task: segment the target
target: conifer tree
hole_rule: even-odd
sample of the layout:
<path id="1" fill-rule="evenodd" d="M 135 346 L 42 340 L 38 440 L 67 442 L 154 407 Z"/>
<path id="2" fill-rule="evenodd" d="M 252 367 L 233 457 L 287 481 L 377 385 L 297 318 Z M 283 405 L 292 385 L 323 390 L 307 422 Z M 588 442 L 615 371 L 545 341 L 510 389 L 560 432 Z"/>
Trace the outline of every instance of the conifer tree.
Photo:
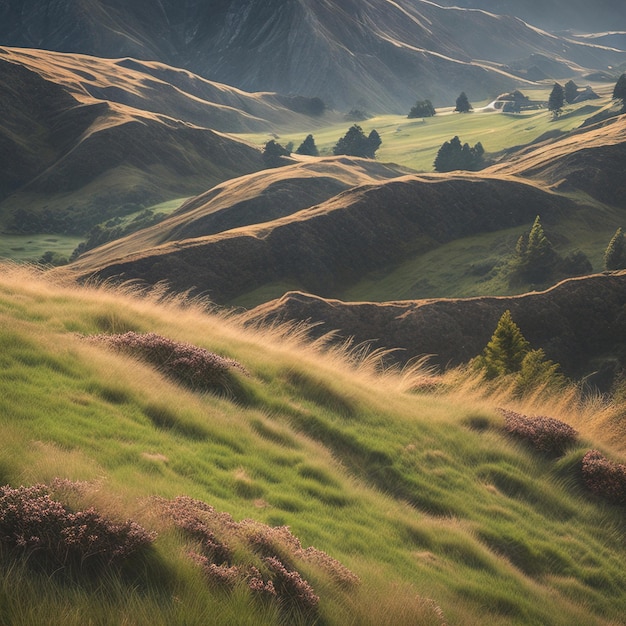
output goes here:
<path id="1" fill-rule="evenodd" d="M 565 100 L 568 104 L 572 104 L 575 100 L 578 95 L 578 87 L 573 80 L 569 80 L 564 87 L 564 96 Z"/>
<path id="2" fill-rule="evenodd" d="M 459 96 L 456 101 L 456 107 L 454 111 L 462 113 L 466 113 L 472 110 L 472 105 L 471 105 L 465 92 L 461 92 Z"/>
<path id="3" fill-rule="evenodd" d="M 512 318 L 510 310 L 506 310 L 501 317 L 491 338 L 478 360 L 478 364 L 485 370 L 486 377 L 491 379 L 500 376 L 520 372 L 525 357 L 530 351 L 530 345 L 524 337 Z"/>
<path id="4" fill-rule="evenodd" d="M 548 106 L 549 111 L 551 111 L 555 119 L 561 114 L 564 104 L 565 98 L 564 89 L 559 83 L 555 83 L 553 88 L 549 97 Z"/>
<path id="5" fill-rule="evenodd" d="M 626 238 L 621 228 L 618 228 L 616 232 L 606 248 L 604 255 L 604 265 L 606 270 L 611 270 L 626 269 Z"/>
<path id="6" fill-rule="evenodd" d="M 304 155 L 315 156 L 319 156 L 319 151 L 316 145 L 312 134 L 309 134 L 300 145 L 296 151 L 297 154 Z"/>
<path id="7" fill-rule="evenodd" d="M 543 227 L 540 220 L 540 216 L 537 216 L 530 231 L 519 237 L 516 247 L 516 255 L 512 263 L 513 267 L 513 275 L 529 282 L 544 282 L 549 279 L 559 259 L 551 243 L 545 234 Z"/>
<path id="8" fill-rule="evenodd" d="M 622 113 L 626 113 L 626 73 L 622 73 L 614 87 L 612 96 L 614 100 L 620 100 L 622 103 Z"/>
<path id="9" fill-rule="evenodd" d="M 339 139 L 333 150 L 333 154 L 338 155 L 347 155 L 373 159 L 382 142 L 381 138 L 376 130 L 372 130 L 367 138 L 360 125 L 354 124 L 343 137 Z"/>

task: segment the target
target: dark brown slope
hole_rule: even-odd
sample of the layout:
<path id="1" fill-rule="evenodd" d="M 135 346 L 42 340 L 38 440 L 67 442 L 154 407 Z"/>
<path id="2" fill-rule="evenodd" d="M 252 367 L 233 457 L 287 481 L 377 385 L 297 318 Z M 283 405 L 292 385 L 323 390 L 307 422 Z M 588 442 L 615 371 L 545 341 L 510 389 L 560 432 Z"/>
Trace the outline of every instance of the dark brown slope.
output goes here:
<path id="1" fill-rule="evenodd" d="M 309 331 L 312 336 L 320 336 L 330 331 L 338 331 L 337 340 L 352 338 L 357 343 L 370 341 L 373 347 L 400 348 L 391 357 L 399 363 L 404 363 L 416 357 L 432 355 L 432 363 L 445 368 L 466 362 L 481 352 L 489 340 L 503 311 L 510 309 L 514 320 L 534 348 L 543 348 L 548 357 L 560 363 L 566 374 L 576 377 L 593 372 L 602 360 L 617 359 L 622 367 L 626 366 L 626 271 L 567 280 L 544 292 L 508 297 L 482 297 L 467 299 L 443 299 L 383 303 L 347 303 L 296 292 L 288 293 L 278 300 L 260 306 L 245 315 L 249 323 L 303 320 L 316 324 Z"/>
<path id="2" fill-rule="evenodd" d="M 406 111 L 417 97 L 429 97 L 436 105 L 451 104 L 462 89 L 474 100 L 497 95 L 516 82 L 503 64 L 537 53 L 571 64 L 574 72 L 583 68 L 605 69 L 624 61 L 625 54 L 544 34 L 511 17 L 504 18 L 481 11 L 445 8 L 423 0 L 236 0 L 221 0 L 208 3 L 197 0 L 32 0 L 6 0 L 0 7 L 0 43 L 86 53 L 104 57 L 128 56 L 164 62 L 189 69 L 208 78 L 253 91 L 268 90 L 319 97 L 341 109 L 363 106 L 374 111 Z"/>
<path id="3" fill-rule="evenodd" d="M 370 272 L 384 268 L 443 243 L 468 234 L 488 232 L 532 222 L 538 211 L 547 224 L 559 214 L 577 209 L 569 200 L 548 193 L 534 186 L 505 179 L 470 176 L 407 176 L 375 185 L 366 185 L 343 193 L 321 205 L 269 223 L 231 231 L 217 235 L 169 243 L 102 263 L 97 249 L 70 267 L 82 277 L 141 279 L 151 284 L 167 280 L 176 291 L 188 290 L 207 293 L 215 302 L 225 303 L 249 291 L 276 281 L 292 281 L 304 290 L 331 297 L 341 288 L 351 284 Z"/>

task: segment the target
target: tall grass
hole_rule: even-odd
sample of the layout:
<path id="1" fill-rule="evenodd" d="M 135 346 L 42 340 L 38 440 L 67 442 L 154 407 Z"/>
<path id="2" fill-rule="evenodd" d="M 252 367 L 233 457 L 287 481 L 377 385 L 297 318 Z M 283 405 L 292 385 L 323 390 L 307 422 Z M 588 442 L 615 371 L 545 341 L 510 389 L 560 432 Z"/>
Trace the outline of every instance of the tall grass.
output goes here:
<path id="1" fill-rule="evenodd" d="M 42 575 L 25 562 L 0 555 L 0 621 L 14 624 L 93 623 L 280 624 L 286 619 L 279 603 L 258 601 L 240 585 L 229 591 L 212 591 L 199 565 L 188 558 L 188 541 L 159 518 L 151 496 L 170 499 L 183 495 L 205 502 L 238 523 L 247 518 L 274 527 L 287 526 L 305 550 L 312 545 L 356 574 L 362 584 L 347 591 L 317 562 L 303 562 L 301 572 L 320 599 L 317 617 L 299 616 L 302 623 L 334 624 L 617 624 L 626 610 L 622 508 L 599 500 L 587 489 L 579 471 L 586 449 L 599 448 L 614 461 L 621 461 L 624 436 L 600 434 L 612 407 L 601 415 L 573 392 L 554 397 L 547 392 L 517 399 L 504 387 L 487 388 L 476 379 L 452 375 L 436 378 L 421 365 L 401 372 L 383 368 L 378 354 L 308 342 L 303 327 L 243 328 L 235 317 L 218 314 L 200 303 L 147 294 L 55 284 L 32 269 L 3 266 L 0 271 L 0 421 L 4 438 L 0 453 L 0 478 L 14 487 L 65 478 L 90 481 L 93 488 L 85 504 L 120 519 L 130 518 L 157 534 L 153 551 L 122 572 L 104 570 L 95 585 L 86 580 L 70 585 L 62 572 Z M 84 340 L 87 335 L 127 332 L 155 333 L 237 361 L 251 374 L 240 380 L 244 394 L 238 399 L 190 390 L 169 379 L 148 364 Z M 543 456 L 507 435 L 497 407 L 559 419 L 577 428 L 581 441 L 559 459 Z M 237 558 L 254 562 L 244 545 Z"/>

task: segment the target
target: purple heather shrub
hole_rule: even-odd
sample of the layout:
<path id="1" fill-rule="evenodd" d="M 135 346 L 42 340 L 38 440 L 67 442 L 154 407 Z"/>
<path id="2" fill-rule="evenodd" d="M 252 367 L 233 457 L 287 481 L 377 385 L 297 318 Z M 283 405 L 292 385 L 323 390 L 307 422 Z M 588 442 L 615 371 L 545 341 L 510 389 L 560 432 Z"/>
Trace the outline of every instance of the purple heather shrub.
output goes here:
<path id="1" fill-rule="evenodd" d="M 267 599 L 276 598 L 286 610 L 296 610 L 309 614 L 317 609 L 319 599 L 311 586 L 296 569 L 295 564 L 298 559 L 310 563 L 326 572 L 337 585 L 346 588 L 359 584 L 359 578 L 339 562 L 323 552 L 312 547 L 303 550 L 300 540 L 293 535 L 287 526 L 272 527 L 249 518 L 236 523 L 228 513 L 220 513 L 207 503 L 184 496 L 180 496 L 171 500 L 153 498 L 162 515 L 197 544 L 190 556 L 201 568 L 210 584 L 232 589 L 239 583 L 246 585 L 255 596 Z M 250 563 L 232 563 L 243 545 L 261 559 L 257 564 L 264 572 Z"/>
<path id="2" fill-rule="evenodd" d="M 119 351 L 141 359 L 156 367 L 165 375 L 195 390 L 229 391 L 233 382 L 231 374 L 234 369 L 247 376 L 247 370 L 235 360 L 223 357 L 199 347 L 167 338 L 154 333 L 140 334 L 130 331 L 123 334 L 104 334 L 92 336 L 91 340 L 105 344 Z"/>
<path id="3" fill-rule="evenodd" d="M 576 430 L 567 424 L 554 418 L 541 416 L 531 417 L 505 409 L 498 409 L 505 417 L 504 427 L 507 432 L 519 438 L 527 441 L 537 450 L 553 455 L 562 455 L 570 445 L 576 442 L 578 434 Z"/>
<path id="4" fill-rule="evenodd" d="M 272 574 L 272 580 L 278 596 L 281 600 L 288 603 L 290 607 L 296 608 L 305 613 L 316 612 L 320 597 L 315 594 L 313 589 L 309 583 L 296 571 L 291 571 L 287 569 L 281 561 L 274 557 L 265 557 L 263 561 Z"/>
<path id="5" fill-rule="evenodd" d="M 606 458 L 603 454 L 596 450 L 589 450 L 582 459 L 582 468 L 583 478 L 586 485 L 594 494 L 614 504 L 622 505 L 626 505 L 626 465 L 614 462 Z"/>
<path id="6" fill-rule="evenodd" d="M 0 487 L 0 542 L 10 547 L 29 551 L 33 551 L 61 565 L 73 563 L 83 564 L 87 559 L 97 558 L 109 563 L 121 561 L 137 551 L 151 544 L 156 536 L 131 520 L 119 523 L 106 518 L 92 508 L 81 511 L 73 512 L 61 503 L 51 497 L 51 487 L 40 484 L 34 486 L 13 488 L 8 485 Z M 67 482 L 64 486 L 68 487 L 72 484 Z"/>

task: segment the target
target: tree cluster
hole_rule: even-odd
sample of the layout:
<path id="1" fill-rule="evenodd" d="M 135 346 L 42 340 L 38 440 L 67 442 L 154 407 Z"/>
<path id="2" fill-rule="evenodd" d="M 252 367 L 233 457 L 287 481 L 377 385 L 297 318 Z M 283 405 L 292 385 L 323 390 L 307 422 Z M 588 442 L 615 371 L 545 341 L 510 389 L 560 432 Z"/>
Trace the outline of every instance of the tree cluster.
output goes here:
<path id="1" fill-rule="evenodd" d="M 518 239 L 514 255 L 509 265 L 511 283 L 545 283 L 556 277 L 565 277 L 586 274 L 592 272 L 592 266 L 586 255 L 580 251 L 574 252 L 563 258 L 559 255 L 546 235 L 539 216 L 537 216 L 529 232 L 522 234 Z"/>
<path id="2" fill-rule="evenodd" d="M 479 141 L 474 147 L 470 147 L 468 143 L 462 144 L 458 136 L 456 136 L 450 140 L 444 143 L 440 148 L 434 162 L 434 167 L 437 172 L 447 172 L 457 170 L 479 170 L 483 165 L 484 148 Z"/>
<path id="3" fill-rule="evenodd" d="M 431 117 L 435 115 L 436 111 L 430 100 L 426 99 L 427 100 L 418 100 L 414 106 L 411 109 L 407 117 L 410 119 L 417 118 Z"/>
<path id="4" fill-rule="evenodd" d="M 285 165 L 284 157 L 288 157 L 290 155 L 290 151 L 279 143 L 272 139 L 265 144 L 262 158 L 267 168 L 276 168 Z"/>
<path id="5" fill-rule="evenodd" d="M 344 155 L 375 159 L 375 153 L 383 142 L 376 130 L 372 130 L 367 137 L 361 128 L 358 124 L 354 124 L 343 137 L 339 139 L 333 150 L 333 155 Z"/>

